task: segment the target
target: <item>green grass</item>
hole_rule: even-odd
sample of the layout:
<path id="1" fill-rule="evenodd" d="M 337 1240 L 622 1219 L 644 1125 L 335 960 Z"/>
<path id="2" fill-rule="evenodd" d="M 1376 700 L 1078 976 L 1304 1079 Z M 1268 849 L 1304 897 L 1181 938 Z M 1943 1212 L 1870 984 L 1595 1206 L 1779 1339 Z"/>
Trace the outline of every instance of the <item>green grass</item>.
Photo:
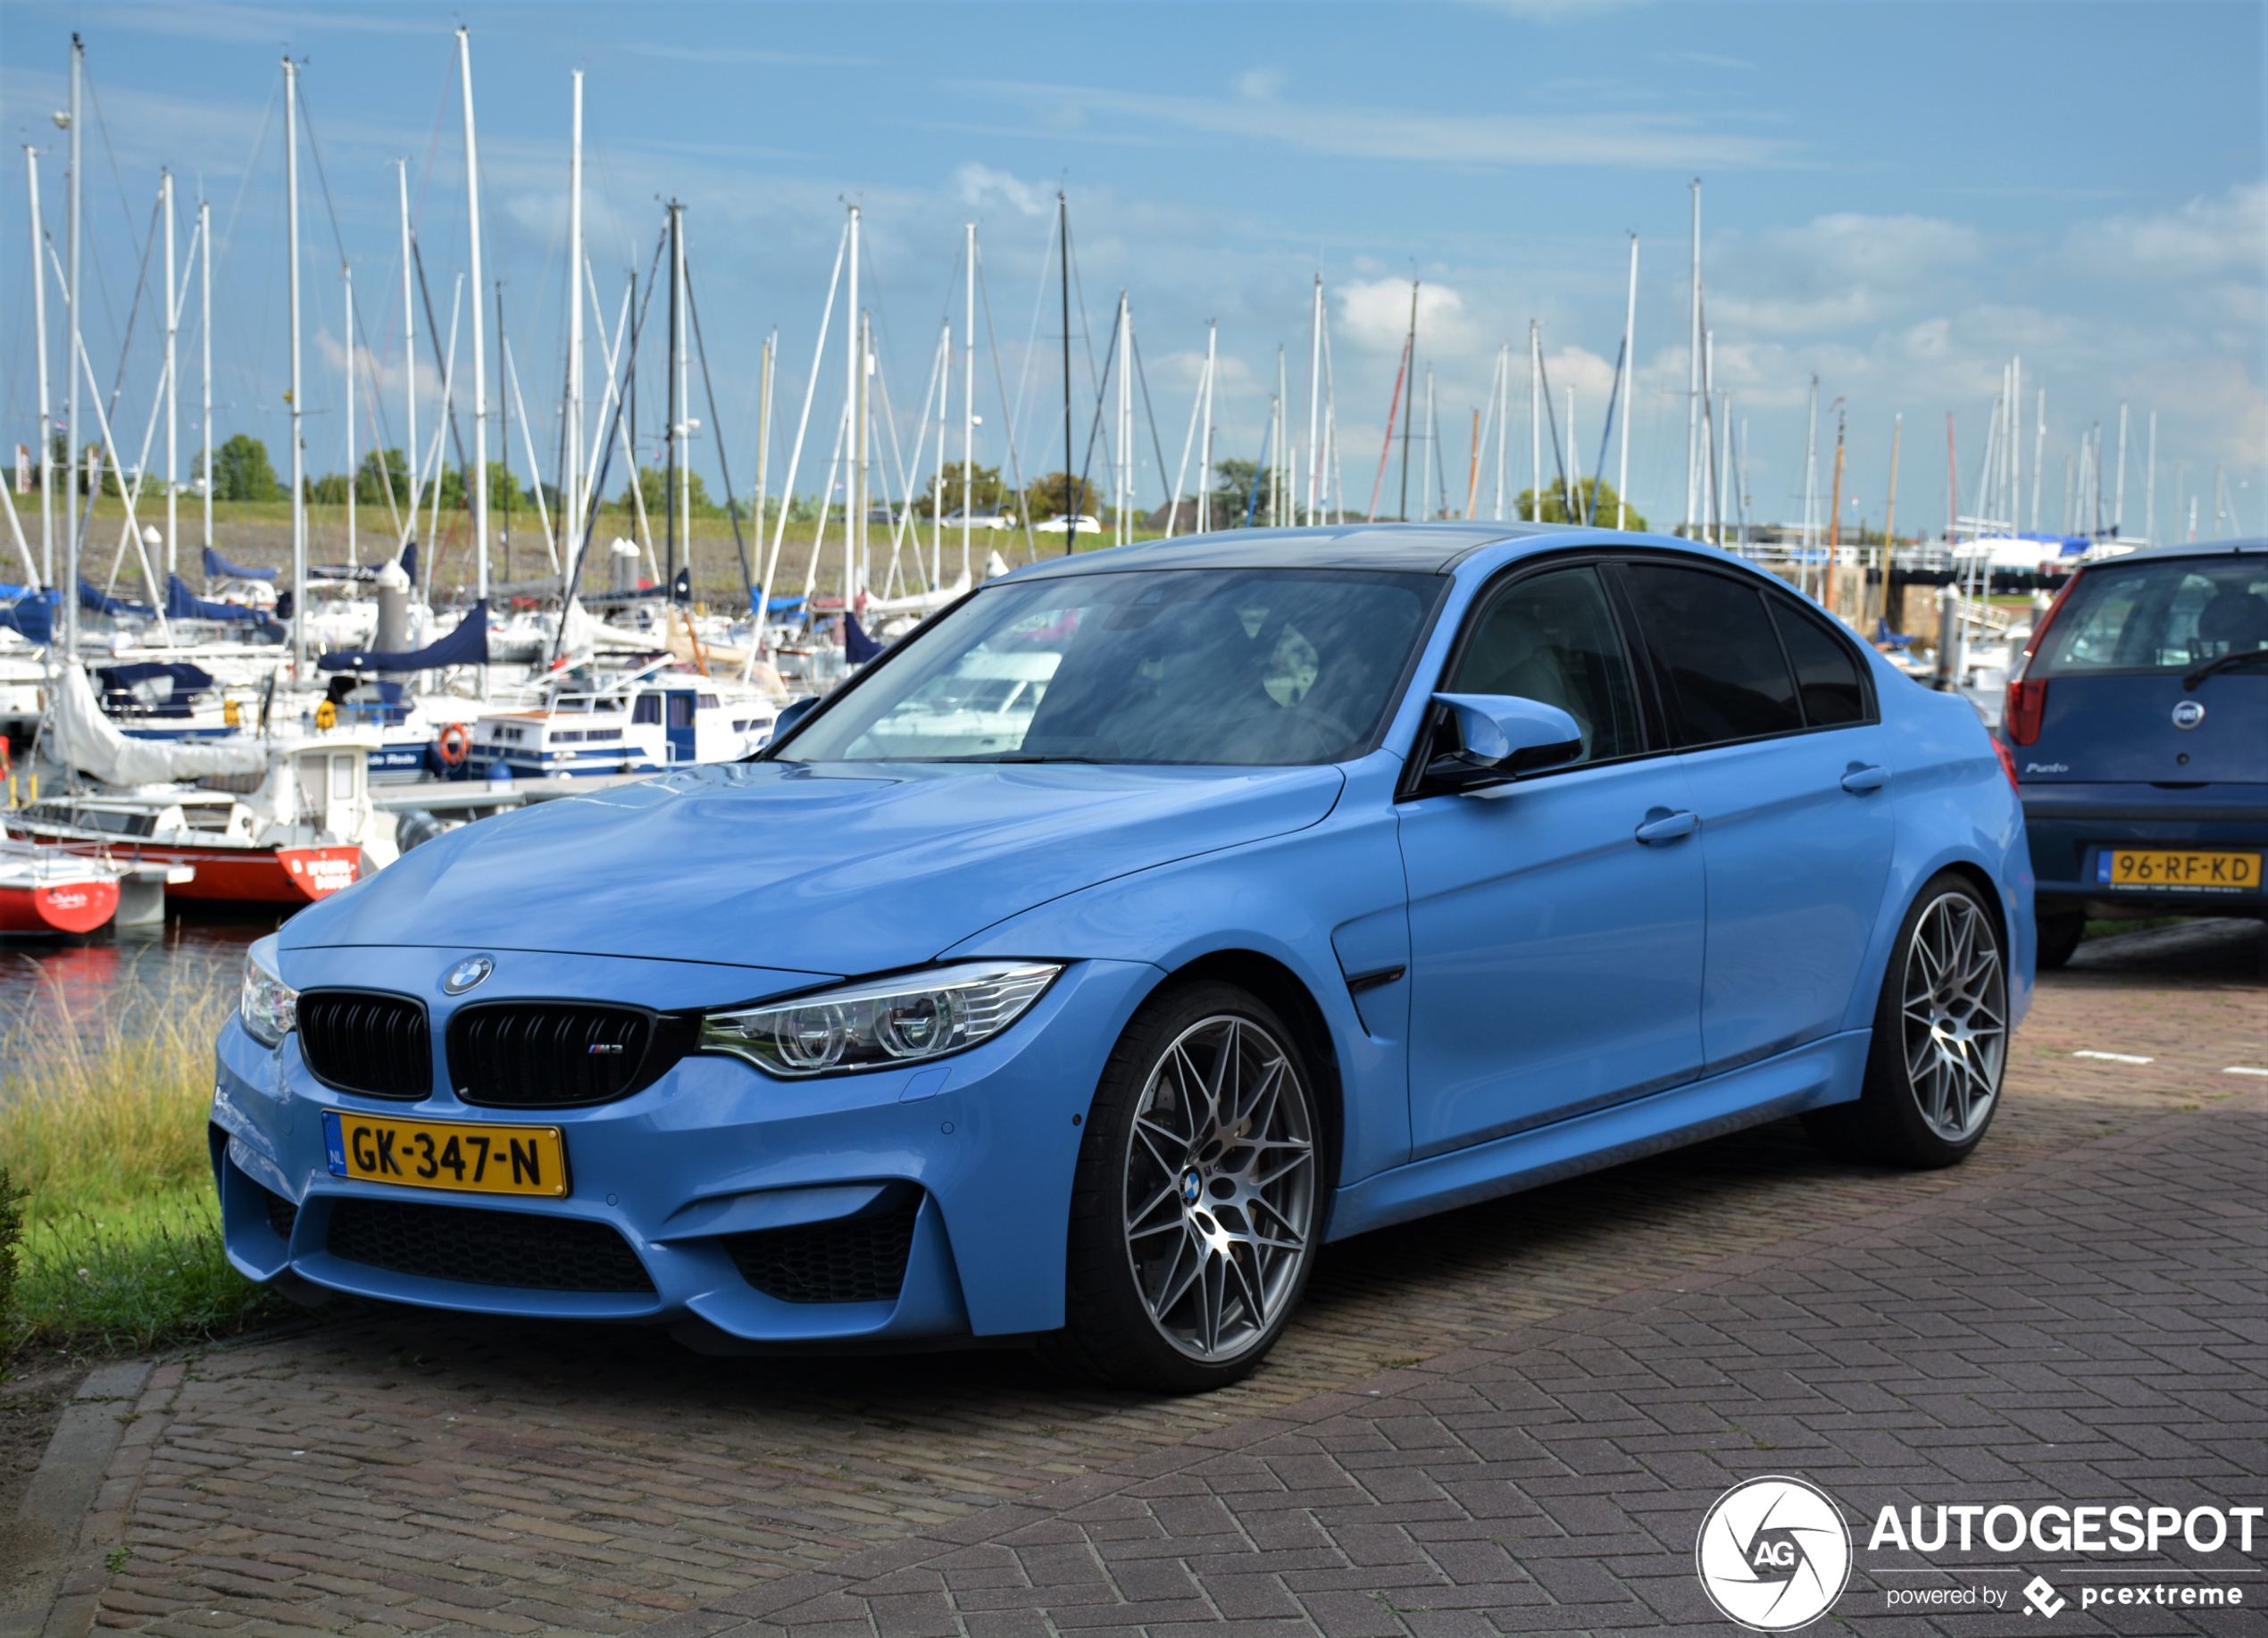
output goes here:
<path id="1" fill-rule="evenodd" d="M 279 1311 L 278 1299 L 234 1273 L 222 1252 L 204 1129 L 210 1098 L 212 1038 L 230 999 L 213 990 L 181 990 L 97 1020 L 78 1018 L 55 1002 L 20 1011 L 0 1031 L 0 1155 L 24 1197 L 22 1233 L 14 1251 L 14 1285 L 5 1317 L 8 1344 L 108 1353 L 131 1351 L 239 1331 Z"/>

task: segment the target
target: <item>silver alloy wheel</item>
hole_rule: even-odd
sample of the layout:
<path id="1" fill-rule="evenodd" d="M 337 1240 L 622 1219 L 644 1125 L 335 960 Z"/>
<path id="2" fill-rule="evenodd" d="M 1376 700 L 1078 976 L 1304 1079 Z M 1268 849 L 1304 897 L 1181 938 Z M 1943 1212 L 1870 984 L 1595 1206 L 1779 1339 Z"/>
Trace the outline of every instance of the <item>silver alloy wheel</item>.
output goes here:
<path id="1" fill-rule="evenodd" d="M 1928 906 L 1916 923 L 1905 957 L 1901 1010 L 1907 1079 L 1922 1121 L 1939 1140 L 1956 1144 L 1969 1141 L 1989 1117 L 2001 1082 L 2005 1057 L 2007 1014 L 2005 973 L 1997 935 L 1983 908 L 1964 893 L 1947 892 Z"/>
<path id="2" fill-rule="evenodd" d="M 1124 1166 L 1125 1244 L 1138 1292 L 1160 1335 L 1184 1355 L 1206 1363 L 1234 1359 L 1265 1336 L 1296 1292 L 1311 1248 L 1316 1196 L 1313 1138 L 1306 1094 L 1290 1056 L 1267 1032 L 1247 1018 L 1222 1014 L 1194 1023 L 1170 1044 L 1152 1068 L 1136 1107 Z"/>

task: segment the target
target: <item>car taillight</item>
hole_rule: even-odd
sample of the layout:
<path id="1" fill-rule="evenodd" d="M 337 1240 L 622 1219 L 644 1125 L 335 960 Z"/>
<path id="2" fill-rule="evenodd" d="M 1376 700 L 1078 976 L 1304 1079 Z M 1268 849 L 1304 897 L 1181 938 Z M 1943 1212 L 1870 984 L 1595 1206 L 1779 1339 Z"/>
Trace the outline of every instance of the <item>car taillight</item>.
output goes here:
<path id="1" fill-rule="evenodd" d="M 2015 763 L 2009 747 L 2003 740 L 1994 739 L 1993 744 L 2005 773 L 2013 788 L 2021 789 Z"/>
<path id="2" fill-rule="evenodd" d="M 2018 677 L 2008 682 L 2003 714 L 2003 727 L 2006 741 L 2028 747 L 2037 741 L 2040 731 L 2047 687 L 2046 680 L 2030 681 Z"/>
<path id="3" fill-rule="evenodd" d="M 2070 575 L 2031 634 L 2016 664 L 2011 670 L 2002 715 L 2004 737 L 2011 743 L 2028 746 L 2037 741 L 2043 723 L 2047 679 L 2030 680 L 2029 669 L 2054 623 L 2084 573 L 2082 570 Z M 2015 776 L 2013 761 L 2003 753 L 2013 781 Z"/>

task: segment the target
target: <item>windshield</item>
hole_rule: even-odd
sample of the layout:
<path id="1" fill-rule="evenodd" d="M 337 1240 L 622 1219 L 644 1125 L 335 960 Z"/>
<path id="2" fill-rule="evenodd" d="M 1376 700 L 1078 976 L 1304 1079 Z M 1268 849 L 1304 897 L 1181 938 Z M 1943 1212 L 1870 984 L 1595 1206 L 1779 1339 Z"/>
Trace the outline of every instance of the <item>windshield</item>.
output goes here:
<path id="1" fill-rule="evenodd" d="M 2105 565 L 2086 570 L 2048 632 L 2030 673 L 2036 677 L 2127 672 L 2182 672 L 2211 660 L 2268 649 L 2268 557 L 2250 555 Z"/>
<path id="2" fill-rule="evenodd" d="M 1342 760 L 1365 751 L 1392 704 L 1392 695 L 1446 582 L 1436 576 L 1330 571 L 1185 570 L 1049 578 L 989 587 L 913 639 L 784 745 L 782 758 L 794 761 L 989 760 L 1294 765 Z"/>

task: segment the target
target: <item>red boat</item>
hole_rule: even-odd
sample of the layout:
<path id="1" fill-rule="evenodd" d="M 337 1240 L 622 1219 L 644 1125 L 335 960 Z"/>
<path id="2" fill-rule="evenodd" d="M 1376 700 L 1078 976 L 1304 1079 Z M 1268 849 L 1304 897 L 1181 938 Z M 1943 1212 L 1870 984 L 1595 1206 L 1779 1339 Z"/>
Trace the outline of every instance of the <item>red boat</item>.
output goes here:
<path id="1" fill-rule="evenodd" d="M 254 817 L 225 793 L 187 790 L 167 799 L 104 796 L 48 798 L 5 814 L 9 834 L 124 870 L 140 866 L 190 866 L 195 875 L 168 887 L 168 897 L 178 900 L 303 906 L 353 885 L 362 872 L 364 854 L 359 846 L 337 841 L 301 844 L 255 841 Z"/>
<path id="2" fill-rule="evenodd" d="M 116 912 L 120 896 L 119 876 L 101 865 L 41 856 L 27 851 L 0 855 L 0 934 L 76 934 L 95 932 L 109 923 Z"/>

